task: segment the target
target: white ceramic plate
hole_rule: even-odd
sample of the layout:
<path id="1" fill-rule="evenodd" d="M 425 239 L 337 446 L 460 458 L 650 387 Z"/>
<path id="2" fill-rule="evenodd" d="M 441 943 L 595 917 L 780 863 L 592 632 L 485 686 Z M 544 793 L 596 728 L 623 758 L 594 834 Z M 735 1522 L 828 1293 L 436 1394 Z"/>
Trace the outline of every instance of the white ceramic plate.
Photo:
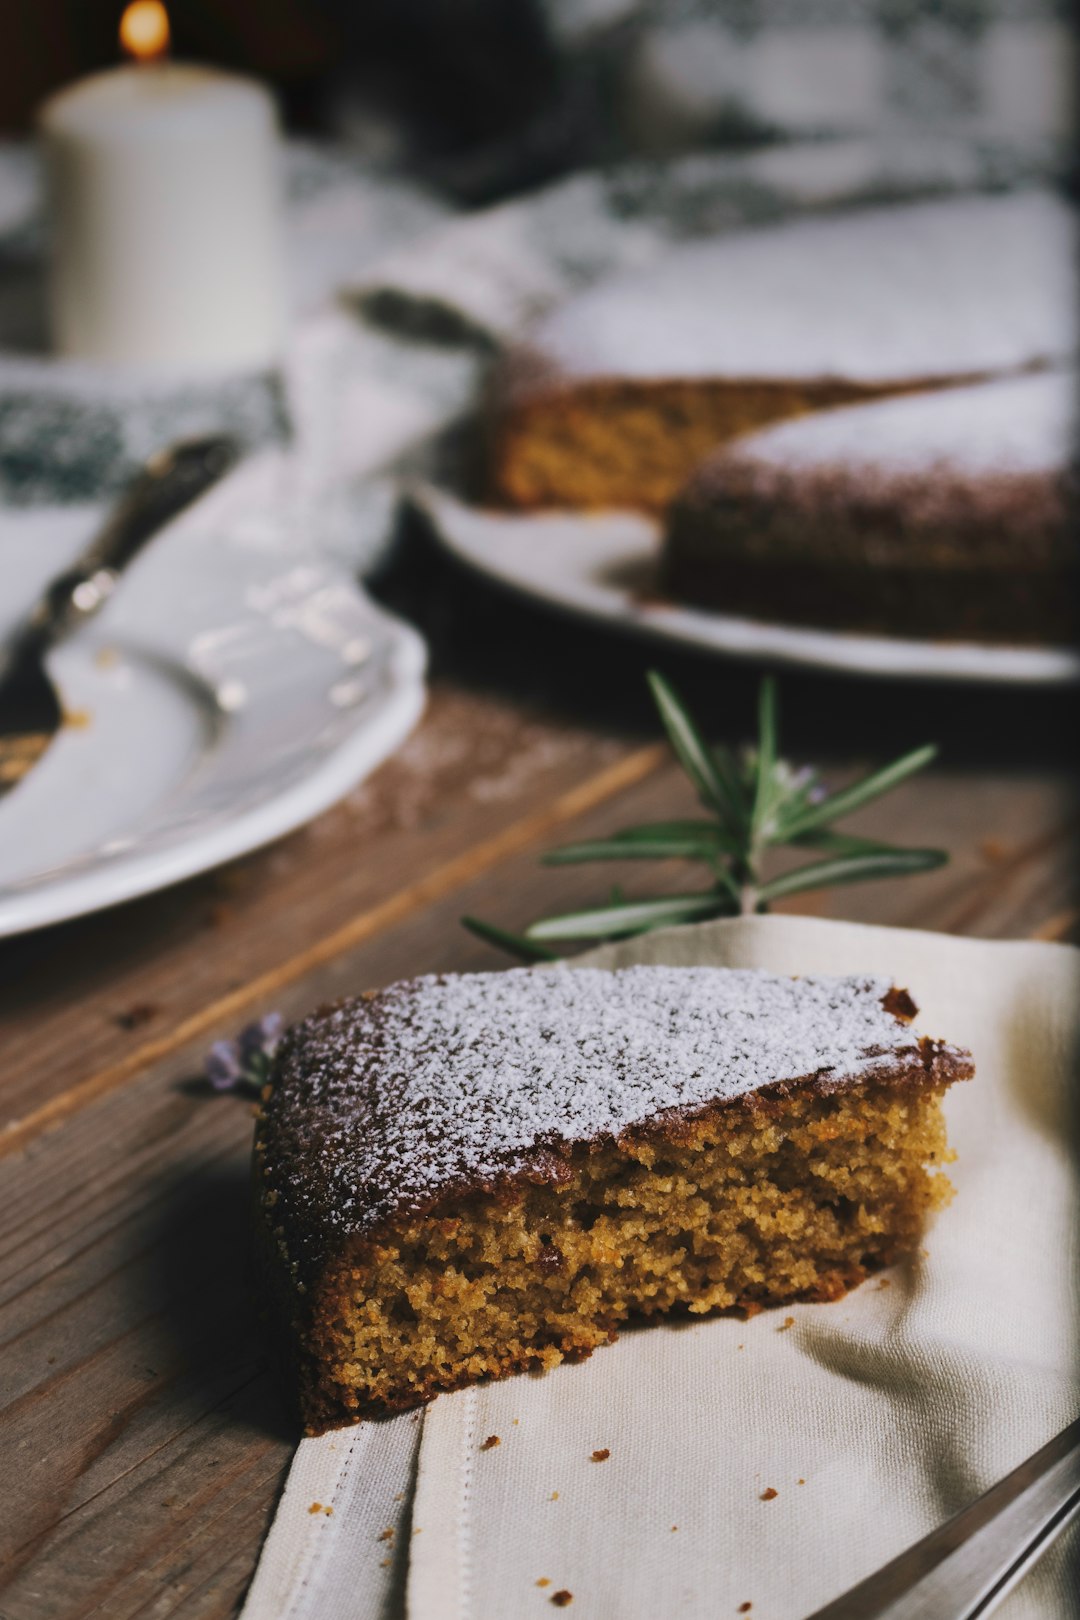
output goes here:
<path id="1" fill-rule="evenodd" d="M 975 683 L 1055 686 L 1080 679 L 1080 656 L 1068 649 L 1046 649 L 907 639 L 801 628 L 719 614 L 649 598 L 662 537 L 657 523 L 634 512 L 510 514 L 471 507 L 439 489 L 425 485 L 410 492 L 441 544 L 461 561 L 499 583 L 560 608 L 640 634 L 751 660 L 900 679 L 928 679 Z"/>
<path id="2" fill-rule="evenodd" d="M 64 727 L 26 779 L 0 800 L 0 935 L 9 935 L 79 915 L 149 892 L 229 860 L 293 829 L 336 801 L 401 743 L 423 710 L 425 653 L 419 637 L 368 599 L 340 563 L 319 556 L 283 519 L 287 479 L 283 463 L 271 453 L 246 464 L 151 544 L 99 618 L 54 654 L 50 667 L 73 723 Z M 0 530 L 4 575 L 0 638 L 45 581 L 78 550 L 97 514 L 51 510 L 37 524 L 25 514 Z"/>

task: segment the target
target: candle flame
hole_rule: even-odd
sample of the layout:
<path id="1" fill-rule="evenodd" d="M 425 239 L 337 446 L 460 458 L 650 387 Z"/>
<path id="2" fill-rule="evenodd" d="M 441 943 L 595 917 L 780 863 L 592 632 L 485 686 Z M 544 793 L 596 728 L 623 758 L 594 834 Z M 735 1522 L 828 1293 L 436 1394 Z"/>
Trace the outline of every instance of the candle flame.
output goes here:
<path id="1" fill-rule="evenodd" d="M 167 53 L 170 40 L 170 30 L 167 12 L 160 0 L 131 0 L 122 14 L 119 31 L 121 46 L 138 62 L 149 62 L 159 59 Z"/>

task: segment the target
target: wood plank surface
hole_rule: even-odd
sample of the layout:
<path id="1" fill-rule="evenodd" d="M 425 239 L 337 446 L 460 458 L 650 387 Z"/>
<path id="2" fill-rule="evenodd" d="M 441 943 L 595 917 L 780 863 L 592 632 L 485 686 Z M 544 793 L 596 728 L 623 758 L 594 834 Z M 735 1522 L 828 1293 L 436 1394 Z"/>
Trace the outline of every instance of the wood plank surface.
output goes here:
<path id="1" fill-rule="evenodd" d="M 489 966 L 504 960 L 459 927 L 466 911 L 516 929 L 544 911 L 601 899 L 614 879 L 632 893 L 695 886 L 694 869 L 543 868 L 536 857 L 555 842 L 694 810 L 688 787 L 662 747 L 641 688 L 648 649 L 606 643 L 600 662 L 584 630 L 521 611 L 508 649 L 505 609 L 471 585 L 448 609 L 445 578 L 431 568 L 407 605 L 432 640 L 435 674 L 431 707 L 412 740 L 376 777 L 311 827 L 214 875 L 110 913 L 7 944 L 0 951 L 0 1108 L 8 1126 L 0 1169 L 0 1424 L 0 1617 L 10 1620 L 187 1616 L 223 1620 L 239 1607 L 295 1441 L 268 1373 L 245 1295 L 244 1246 L 250 1105 L 212 1093 L 197 1075 L 206 1046 L 272 1006 L 291 1016 L 326 998 L 424 970 Z M 1059 747 L 1032 742 L 1046 714 L 951 696 L 906 706 L 895 693 L 790 679 L 784 689 L 795 758 L 818 746 L 836 781 L 941 727 L 945 764 L 852 819 L 852 831 L 949 848 L 950 865 L 919 878 L 793 898 L 786 909 L 997 937 L 1074 935 L 1072 782 Z M 754 678 L 703 661 L 671 661 L 681 682 L 707 709 L 716 735 L 746 735 Z"/>
<path id="2" fill-rule="evenodd" d="M 0 945 L 0 1021 L 5 1031 L 5 1070 L 0 1087 L 0 1152 L 7 1133 L 52 1117 L 48 1103 L 71 1087 L 73 1070 L 88 1076 L 133 1072 L 178 1028 L 204 1017 L 204 1010 L 313 948 L 411 886 L 420 845 L 427 877 L 464 855 L 481 861 L 488 845 L 529 814 L 554 824 L 567 812 L 562 800 L 586 779 L 602 794 L 608 790 L 604 766 L 616 767 L 612 787 L 622 779 L 617 763 L 631 752 L 623 745 L 567 727 L 558 728 L 484 699 L 446 694 L 436 697 L 426 721 L 385 769 L 328 814 L 270 849 L 171 891 L 68 926 Z M 623 765 L 632 774 L 650 762 Z"/>

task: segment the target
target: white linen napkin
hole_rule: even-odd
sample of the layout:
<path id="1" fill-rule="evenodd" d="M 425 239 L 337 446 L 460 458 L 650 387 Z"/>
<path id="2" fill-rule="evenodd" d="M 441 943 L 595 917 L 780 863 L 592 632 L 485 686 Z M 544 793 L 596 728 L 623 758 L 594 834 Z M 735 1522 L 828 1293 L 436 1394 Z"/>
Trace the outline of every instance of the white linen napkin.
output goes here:
<path id="1" fill-rule="evenodd" d="M 610 967 L 640 961 L 758 967 L 789 973 L 881 973 L 913 991 L 923 1030 L 972 1047 L 978 1076 L 947 1099 L 956 1201 L 935 1220 L 923 1252 L 838 1302 L 632 1330 L 585 1362 L 441 1397 L 417 1423 L 408 1417 L 302 1442 L 244 1612 L 244 1620 L 391 1620 L 491 1620 L 549 1612 L 553 1598 L 586 1620 L 738 1615 L 797 1620 L 863 1578 L 1007 1473 L 1075 1416 L 1075 1179 L 1066 1128 L 1077 1019 L 1080 953 L 1057 945 L 983 942 L 806 919 L 762 917 L 671 930 L 592 953 L 580 962 Z M 1009 1620 L 1061 1620 L 1072 1611 L 1062 1544 L 1001 1606 Z"/>

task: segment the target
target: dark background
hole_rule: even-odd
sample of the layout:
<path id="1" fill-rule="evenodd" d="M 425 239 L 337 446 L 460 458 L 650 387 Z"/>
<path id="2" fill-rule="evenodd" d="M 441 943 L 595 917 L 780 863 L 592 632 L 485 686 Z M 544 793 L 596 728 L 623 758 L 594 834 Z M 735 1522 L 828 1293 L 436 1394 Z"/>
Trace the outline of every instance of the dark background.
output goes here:
<path id="1" fill-rule="evenodd" d="M 543 121 L 535 153 L 521 171 L 539 180 L 590 154 L 600 144 L 582 93 L 588 73 L 582 62 L 575 70 L 556 47 L 540 9 L 530 0 L 187 0 L 172 0 L 169 9 L 174 54 L 254 74 L 274 84 L 288 128 L 311 135 L 340 135 L 342 122 L 351 122 L 354 144 L 367 145 L 376 155 L 423 166 L 433 173 L 537 120 Z M 36 106 L 52 90 L 89 71 L 110 66 L 118 60 L 117 25 L 123 6 L 116 0 L 6 0 L 0 11 L 0 132 L 17 133 L 30 128 Z M 479 194 L 503 188 L 484 182 L 473 188 Z"/>
<path id="2" fill-rule="evenodd" d="M 690 147 L 743 145 L 791 137 L 960 130 L 999 143 L 1060 140 L 1071 72 L 1069 31 L 1075 21 L 1072 0 L 170 0 L 174 54 L 255 74 L 275 85 L 287 126 L 292 132 L 333 137 L 367 159 L 411 170 L 465 203 L 483 203 L 581 166 L 629 155 L 663 155 Z M 115 64 L 122 0 L 4 0 L 0 7 L 0 136 L 26 132 L 44 95 L 84 73 Z M 794 57 L 762 94 L 757 46 L 794 26 L 820 47 Z M 831 52 L 854 65 L 823 73 L 822 55 Z M 868 75 L 861 97 L 848 94 L 864 69 Z"/>

